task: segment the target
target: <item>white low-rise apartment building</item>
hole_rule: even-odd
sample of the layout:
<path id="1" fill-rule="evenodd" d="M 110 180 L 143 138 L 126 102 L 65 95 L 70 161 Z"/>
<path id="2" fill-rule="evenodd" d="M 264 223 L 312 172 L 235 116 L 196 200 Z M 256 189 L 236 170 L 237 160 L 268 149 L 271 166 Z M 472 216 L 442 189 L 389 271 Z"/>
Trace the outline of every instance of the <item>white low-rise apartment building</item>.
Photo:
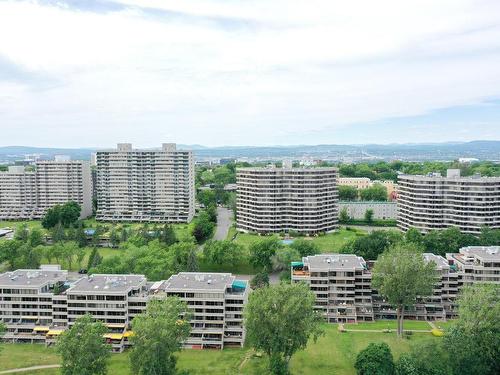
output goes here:
<path id="1" fill-rule="evenodd" d="M 338 202 L 337 181 L 338 173 L 336 168 L 295 168 L 287 167 L 281 168 L 270 167 L 266 168 L 237 168 L 237 229 L 246 232 L 269 233 L 289 232 L 293 231 L 305 234 L 313 234 L 332 231 L 338 228 Z"/>
<path id="2" fill-rule="evenodd" d="M 56 205 L 73 201 L 79 204 L 81 208 L 80 218 L 85 218 L 92 215 L 92 187 L 90 165 L 88 161 L 73 161 L 63 156 L 56 156 L 55 161 L 37 161 L 35 165 L 35 171 L 25 171 L 23 167 L 9 167 L 8 172 L 0 172 L 0 219 L 7 220 L 30 219 L 39 219 L 43 217 L 48 209 Z"/>
<path id="3" fill-rule="evenodd" d="M 242 347 L 245 339 L 245 332 L 243 324 L 243 309 L 248 299 L 249 288 L 246 281 L 236 280 L 235 276 L 228 273 L 182 273 L 173 276 L 169 279 L 156 282 L 147 282 L 145 275 L 133 275 L 97 274 L 70 279 L 67 271 L 60 270 L 58 266 L 43 266 L 38 270 L 20 270 L 0 274 L 0 322 L 6 323 L 7 331 L 2 339 L 12 342 L 40 342 L 50 345 L 81 316 L 88 314 L 104 323 L 109 330 L 104 336 L 114 352 L 121 352 L 131 345 L 130 338 L 133 334 L 131 330 L 131 322 L 135 316 L 145 311 L 148 301 L 154 298 L 166 298 L 176 296 L 185 301 L 194 314 L 191 320 L 192 334 L 183 345 L 187 348 L 222 348 L 232 346 Z"/>
<path id="4" fill-rule="evenodd" d="M 361 321 L 370 321 L 376 319 L 396 319 L 396 311 L 390 304 L 371 287 L 372 271 L 373 262 L 367 263 L 360 257 L 350 254 L 323 254 L 305 257 L 300 262 L 291 262 L 291 276 L 292 282 L 305 282 L 316 296 L 315 310 L 321 311 L 326 321 L 333 323 L 340 322 L 355 323 Z M 443 320 L 456 318 L 457 312 L 455 300 L 463 286 L 475 283 L 500 283 L 500 247 L 476 247 L 463 247 L 457 254 L 447 254 L 446 258 L 430 253 L 423 253 L 425 262 L 434 262 L 436 266 L 436 281 L 431 295 L 418 297 L 414 305 L 406 308 L 404 314 L 406 319 L 421 320 Z"/>
<path id="5" fill-rule="evenodd" d="M 340 201 L 339 204 L 339 214 L 345 208 L 350 218 L 355 219 L 364 219 L 366 211 L 369 210 L 373 210 L 373 219 L 388 220 L 397 218 L 397 203 L 395 202 L 364 201 Z"/>
<path id="6" fill-rule="evenodd" d="M 444 229 L 455 225 L 464 233 L 479 234 L 483 226 L 497 229 L 500 228 L 500 177 L 482 177 L 477 175 L 468 177 L 460 177 L 460 170 L 449 169 L 445 178 L 436 172 L 425 176 L 417 175 L 399 175 L 398 204 L 398 227 L 405 231 L 413 227 L 424 233 L 434 230 Z"/>
<path id="7" fill-rule="evenodd" d="M 187 348 L 203 349 L 207 348 L 222 349 L 226 347 L 243 347 L 245 338 L 245 331 L 243 325 L 243 309 L 248 299 L 249 288 L 246 281 L 236 280 L 235 276 L 227 273 L 182 272 L 171 277 L 162 285 L 161 290 L 165 292 L 167 296 L 176 296 L 187 303 L 193 314 L 191 321 L 192 333 L 183 346 Z"/>
<path id="8" fill-rule="evenodd" d="M 131 144 L 118 144 L 116 149 L 98 151 L 96 155 L 97 169 L 97 220 L 108 221 L 161 222 L 167 222 L 178 223 L 191 221 L 195 212 L 194 162 L 192 151 L 178 151 L 175 144 L 164 144 L 160 150 L 133 149 Z"/>

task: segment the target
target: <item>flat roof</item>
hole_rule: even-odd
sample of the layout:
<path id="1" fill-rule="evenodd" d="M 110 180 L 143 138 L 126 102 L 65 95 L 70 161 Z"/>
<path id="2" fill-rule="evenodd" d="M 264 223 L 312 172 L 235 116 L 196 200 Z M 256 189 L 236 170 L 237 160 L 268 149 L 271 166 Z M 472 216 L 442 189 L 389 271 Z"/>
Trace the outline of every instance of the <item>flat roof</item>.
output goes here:
<path id="1" fill-rule="evenodd" d="M 447 260 L 443 257 L 442 256 L 431 253 L 423 253 L 424 260 L 427 262 L 433 261 L 435 262 L 438 269 L 449 268 L 449 265 Z"/>
<path id="2" fill-rule="evenodd" d="M 31 269 L 20 269 L 10 272 L 0 274 L 0 287 L 34 287 L 39 288 L 51 283 L 54 283 L 60 281 L 66 281 L 68 275 L 67 271 L 59 270 L 53 271 L 49 270 Z"/>
<path id="3" fill-rule="evenodd" d="M 365 269 L 366 264 L 363 258 L 352 254 L 322 254 L 318 255 L 303 257 L 303 263 L 309 265 L 309 271 L 326 270 L 334 270 L 357 269 Z"/>
<path id="4" fill-rule="evenodd" d="M 171 276 L 164 285 L 164 291 L 191 290 L 222 291 L 226 291 L 226 288 L 231 287 L 236 278 L 231 273 L 212 273 L 190 272 L 180 272 L 179 274 Z"/>
<path id="5" fill-rule="evenodd" d="M 470 246 L 468 247 L 464 247 L 459 250 L 460 254 L 463 254 L 464 256 L 473 255 L 477 256 L 479 258 L 486 260 L 493 260 L 500 261 L 500 246 Z"/>
<path id="6" fill-rule="evenodd" d="M 82 278 L 78 280 L 68 289 L 66 293 L 69 294 L 87 292 L 107 294 L 108 293 L 122 293 L 127 292 L 131 289 L 140 287 L 146 283 L 146 277 L 143 275 L 137 275 L 133 274 L 129 275 L 105 274 L 94 274 Z"/>

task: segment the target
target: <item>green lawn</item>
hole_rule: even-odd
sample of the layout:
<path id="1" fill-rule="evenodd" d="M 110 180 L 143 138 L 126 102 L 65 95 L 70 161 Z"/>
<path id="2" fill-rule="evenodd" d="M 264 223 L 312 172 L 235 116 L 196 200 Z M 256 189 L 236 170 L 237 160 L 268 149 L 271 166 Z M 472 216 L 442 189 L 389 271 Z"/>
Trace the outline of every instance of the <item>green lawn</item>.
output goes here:
<path id="1" fill-rule="evenodd" d="M 388 328 L 393 330 L 397 329 L 397 322 L 394 320 L 378 320 L 374 322 L 362 322 L 355 324 L 346 324 L 344 325 L 346 329 L 350 329 L 357 330 L 355 329 L 363 330 L 367 329 L 372 330 L 383 330 Z M 403 329 L 408 330 L 431 330 L 431 326 L 425 321 L 405 320 L 403 325 Z"/>
<path id="2" fill-rule="evenodd" d="M 454 320 L 450 320 L 445 322 L 443 321 L 438 321 L 434 322 L 435 326 L 441 329 L 447 329 L 451 327 L 451 325 L 455 323 L 455 321 Z"/>
<path id="3" fill-rule="evenodd" d="M 424 340 L 440 340 L 429 333 L 419 333 L 412 335 L 410 339 L 398 339 L 395 333 L 338 332 L 337 325 L 325 325 L 326 334 L 315 343 L 310 343 L 306 349 L 295 354 L 291 362 L 291 370 L 294 375 L 354 375 L 355 371 L 353 367 L 357 353 L 364 348 L 371 342 L 385 342 L 391 347 L 394 357 L 398 358 L 400 354 L 408 350 L 412 342 Z M 268 374 L 266 367 L 268 362 L 265 356 L 258 358 L 247 348 L 242 349 L 228 349 L 223 351 L 199 350 L 183 350 L 179 355 L 178 367 L 182 370 L 187 370 L 193 375 L 200 375 L 209 373 L 220 374 L 264 375 Z M 5 344 L 0 355 L 0 370 L 46 364 L 55 364 L 59 362 L 53 348 L 47 348 L 42 345 L 16 344 Z M 108 374 L 130 374 L 127 352 L 111 356 Z M 30 373 L 40 375 L 59 374 L 59 370 L 49 369 Z M 247 355 L 249 359 L 242 365 Z"/>
<path id="4" fill-rule="evenodd" d="M 360 229 L 348 230 L 344 228 L 338 229 L 338 231 L 315 237 L 300 237 L 314 242 L 320 249 L 321 253 L 337 253 L 344 244 L 354 239 L 358 236 L 363 236 L 366 232 Z M 247 247 L 254 242 L 266 237 L 254 234 L 242 233 L 238 233 L 235 240 L 238 243 Z M 237 232 L 233 226 L 229 231 L 227 239 L 231 239 Z"/>

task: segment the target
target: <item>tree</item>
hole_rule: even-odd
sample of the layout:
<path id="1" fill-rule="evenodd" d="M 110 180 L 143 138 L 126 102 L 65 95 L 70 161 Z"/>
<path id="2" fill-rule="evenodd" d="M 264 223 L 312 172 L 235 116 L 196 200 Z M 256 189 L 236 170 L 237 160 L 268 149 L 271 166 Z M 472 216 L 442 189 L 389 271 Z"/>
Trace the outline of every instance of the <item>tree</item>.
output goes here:
<path id="1" fill-rule="evenodd" d="M 18 268 L 19 256 L 19 249 L 23 243 L 15 239 L 10 241 L 0 241 L 0 261 L 6 261 L 10 270 L 14 270 Z"/>
<path id="2" fill-rule="evenodd" d="M 73 269 L 73 261 L 75 256 L 76 256 L 79 249 L 77 243 L 73 241 L 62 243 L 61 243 L 55 246 L 60 246 L 62 258 L 66 259 L 67 264 L 69 270 Z"/>
<path id="3" fill-rule="evenodd" d="M 88 314 L 77 319 L 72 327 L 62 333 L 58 340 L 56 348 L 57 352 L 61 355 L 62 365 L 61 371 L 63 375 L 103 375 L 107 373 L 107 367 L 110 354 L 110 347 L 106 343 L 103 336 L 107 331 L 106 327 L 102 322 L 96 321 Z"/>
<path id="4" fill-rule="evenodd" d="M 500 284 L 476 284 L 463 288 L 457 300 L 459 318 L 444 336 L 444 344 L 448 352 L 453 359 L 452 364 L 455 374 L 486 375 L 500 374 Z"/>
<path id="5" fill-rule="evenodd" d="M 285 246 L 278 250 L 273 258 L 274 270 L 283 271 L 289 274 L 290 270 L 291 262 L 294 261 L 300 261 L 301 257 L 300 253 L 296 249 L 289 246 Z"/>
<path id="6" fill-rule="evenodd" d="M 40 229 L 34 228 L 34 230 L 33 228 L 29 234 L 28 239 L 29 246 L 36 247 L 45 243 L 44 238 L 42 233 Z"/>
<path id="7" fill-rule="evenodd" d="M 250 262 L 255 268 L 259 268 L 269 272 L 272 270 L 272 258 L 276 253 L 277 250 L 281 247 L 281 243 L 279 241 L 277 237 L 274 237 L 254 242 L 249 246 L 250 258 Z"/>
<path id="8" fill-rule="evenodd" d="M 113 228 L 110 233 L 110 242 L 112 247 L 118 247 L 118 246 L 120 242 L 120 237 L 116 229 Z"/>
<path id="9" fill-rule="evenodd" d="M 6 327 L 4 323 L 2 322 L 0 322 L 0 340 L 4 334 L 6 330 Z M 2 349 L 2 348 L 0 345 L 0 354 Z"/>
<path id="10" fill-rule="evenodd" d="M 317 244 L 312 241 L 310 241 L 302 239 L 298 239 L 289 245 L 293 249 L 297 250 L 301 257 L 302 257 L 319 254 L 320 250 Z"/>
<path id="11" fill-rule="evenodd" d="M 207 212 L 204 211 L 194 220 L 193 225 L 192 233 L 198 243 L 201 243 L 212 235 L 214 228 L 214 224 L 211 220 Z"/>
<path id="12" fill-rule="evenodd" d="M 66 237 L 65 234 L 64 228 L 60 222 L 59 222 L 52 228 L 51 233 L 53 243 L 64 241 Z"/>
<path id="13" fill-rule="evenodd" d="M 199 269 L 198 258 L 195 249 L 191 249 L 188 256 L 186 267 L 186 271 L 191 272 L 197 272 Z"/>
<path id="14" fill-rule="evenodd" d="M 60 213 L 61 207 L 60 205 L 56 205 L 47 210 L 42 220 L 42 226 L 46 229 L 50 229 L 57 225 L 56 224 L 60 223 Z"/>
<path id="15" fill-rule="evenodd" d="M 91 252 L 88 259 L 87 270 L 89 270 L 92 268 L 96 267 L 101 263 L 102 259 L 96 247 L 94 247 Z"/>
<path id="16" fill-rule="evenodd" d="M 395 375 L 451 375 L 450 360 L 449 356 L 445 349 L 444 349 L 441 341 L 431 340 L 426 340 L 414 344 L 411 348 L 410 352 L 403 353 L 395 364 Z"/>
<path id="17" fill-rule="evenodd" d="M 345 185 L 339 185 L 338 188 L 339 200 L 342 201 L 353 201 L 357 199 L 358 197 L 358 190 L 356 187 Z"/>
<path id="18" fill-rule="evenodd" d="M 363 189 L 360 190 L 360 196 L 361 200 L 366 201 L 386 201 L 387 199 L 387 188 L 384 186 L 380 184 L 376 183 L 377 184 L 374 184 L 370 187 Z"/>
<path id="19" fill-rule="evenodd" d="M 250 281 L 250 285 L 252 289 L 262 288 L 265 287 L 269 286 L 269 276 L 268 274 L 264 272 L 260 272 L 255 275 Z"/>
<path id="20" fill-rule="evenodd" d="M 292 284 L 283 283 L 264 288 L 256 289 L 250 296 L 244 313 L 247 332 L 247 340 L 255 349 L 264 351 L 269 357 L 269 369 L 272 374 L 289 374 L 288 365 L 292 356 L 297 350 L 304 349 L 311 338 L 315 341 L 323 332 L 321 326 L 323 319 L 319 313 L 314 310 L 315 300 L 314 294 L 309 290 L 308 286 L 302 283 Z"/>
<path id="21" fill-rule="evenodd" d="M 87 236 L 84 229 L 83 225 L 80 221 L 75 232 L 75 236 L 74 240 L 77 242 L 79 247 L 84 247 L 87 245 L 88 241 Z"/>
<path id="22" fill-rule="evenodd" d="M 339 214 L 339 222 L 344 224 L 349 222 L 351 219 L 349 215 L 348 209 L 345 207 L 343 208 L 342 208 Z"/>
<path id="23" fill-rule="evenodd" d="M 361 256 L 366 260 L 376 260 L 379 255 L 381 254 L 391 246 L 402 241 L 402 237 L 399 232 L 382 230 L 376 230 L 367 235 L 356 237 L 356 239 L 343 245 L 340 252 L 343 253 L 349 253 Z"/>
<path id="24" fill-rule="evenodd" d="M 356 370 L 358 375 L 393 375 L 394 371 L 394 366 L 393 357 L 389 346 L 385 343 L 370 343 L 367 347 L 358 353 L 354 367 Z"/>
<path id="25" fill-rule="evenodd" d="M 29 231 L 28 227 L 26 223 L 23 223 L 18 226 L 15 231 L 14 239 L 23 242 L 27 242 L 28 240 L 29 235 Z"/>
<path id="26" fill-rule="evenodd" d="M 160 242 L 164 243 L 165 245 L 169 246 L 177 242 L 178 242 L 175 232 L 172 226 L 167 224 L 165 224 L 160 236 Z"/>
<path id="27" fill-rule="evenodd" d="M 485 226 L 481 228 L 481 233 L 479 239 L 481 247 L 482 246 L 500 246 L 500 229 L 492 229 L 488 227 Z"/>
<path id="28" fill-rule="evenodd" d="M 216 196 L 214 191 L 212 190 L 204 189 L 198 191 L 197 196 L 198 201 L 205 207 L 209 206 L 211 203 L 216 204 Z"/>
<path id="29" fill-rule="evenodd" d="M 396 308 L 398 327 L 398 336 L 401 337 L 403 332 L 403 328 L 404 308 L 415 303 L 417 296 L 427 296 L 431 295 L 433 286 L 436 281 L 436 273 L 435 269 L 436 265 L 433 261 L 427 263 L 423 258 L 422 253 L 415 244 L 401 243 L 391 247 L 385 252 L 379 256 L 373 270 L 372 285 L 378 292 L 381 296 L 385 297 L 392 306 Z"/>
<path id="30" fill-rule="evenodd" d="M 221 265 L 225 264 L 228 265 L 235 265 L 240 262 L 243 256 L 243 247 L 235 242 L 227 240 L 221 241 L 208 241 L 205 245 L 203 251 L 205 258 L 210 262 L 214 264 Z"/>
<path id="31" fill-rule="evenodd" d="M 130 355 L 130 361 L 132 373 L 140 375 L 153 375 L 160 374 L 164 375 L 175 374 L 176 360 L 174 353 L 180 350 L 182 344 L 190 334 L 191 327 L 189 320 L 191 315 L 186 303 L 180 300 L 176 297 L 169 297 L 162 300 L 154 299 L 149 302 L 145 312 L 135 317 L 132 322 L 132 327 L 134 334 L 131 338 L 133 345 Z"/>
<path id="32" fill-rule="evenodd" d="M 79 204 L 73 201 L 69 201 L 62 205 L 59 212 L 60 214 L 59 220 L 63 226 L 67 228 L 78 221 L 81 212 L 81 208 Z"/>
<path id="33" fill-rule="evenodd" d="M 365 222 L 369 224 L 373 222 L 373 219 L 374 213 L 373 209 L 368 209 L 365 211 L 364 218 Z"/>
<path id="34" fill-rule="evenodd" d="M 423 243 L 423 237 L 419 230 L 413 227 L 412 227 L 406 232 L 405 236 L 405 240 L 410 243 L 413 243 L 417 245 L 422 245 Z"/>

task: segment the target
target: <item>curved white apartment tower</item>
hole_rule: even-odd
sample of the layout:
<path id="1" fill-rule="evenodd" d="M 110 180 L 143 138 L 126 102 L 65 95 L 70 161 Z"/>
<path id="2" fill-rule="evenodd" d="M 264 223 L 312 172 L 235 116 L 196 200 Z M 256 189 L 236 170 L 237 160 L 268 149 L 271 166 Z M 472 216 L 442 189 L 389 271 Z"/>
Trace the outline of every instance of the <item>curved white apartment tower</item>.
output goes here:
<path id="1" fill-rule="evenodd" d="M 118 144 L 117 149 L 98 151 L 96 155 L 97 165 L 97 210 L 96 219 L 106 221 L 168 222 L 177 223 L 191 221 L 194 215 L 195 190 L 194 185 L 194 162 L 192 152 L 176 150 L 176 144 L 163 144 L 162 150 L 155 150 L 133 149 L 131 144 Z"/>
<path id="2" fill-rule="evenodd" d="M 337 184 L 338 172 L 336 168 L 273 168 L 241 168 L 237 170 L 237 227 L 240 231 L 263 233 L 271 233 L 295 231 L 300 233 L 309 234 L 332 231 L 338 228 L 338 201 Z"/>
<path id="3" fill-rule="evenodd" d="M 453 226 L 457 227 L 464 233 L 479 234 L 483 226 L 494 228 L 500 228 L 500 177 L 483 177 L 479 176 L 461 177 L 460 170 L 448 170 L 446 178 L 437 173 L 424 176 L 420 175 L 402 175 L 398 177 L 399 188 L 398 193 L 398 227 L 405 231 L 413 227 L 425 233 L 431 230 L 438 230 Z"/>

